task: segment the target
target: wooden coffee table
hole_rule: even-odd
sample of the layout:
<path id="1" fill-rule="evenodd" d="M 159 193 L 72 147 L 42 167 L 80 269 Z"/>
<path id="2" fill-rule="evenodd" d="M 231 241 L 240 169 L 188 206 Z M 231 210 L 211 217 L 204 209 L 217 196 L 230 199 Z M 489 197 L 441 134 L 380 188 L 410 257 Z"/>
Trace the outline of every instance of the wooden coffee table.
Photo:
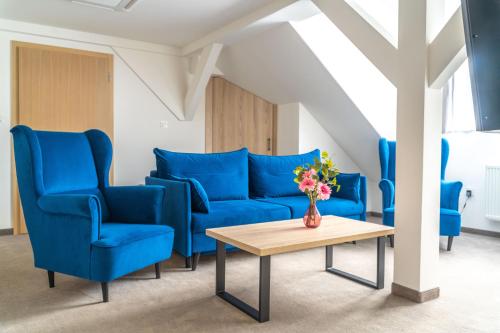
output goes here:
<path id="1" fill-rule="evenodd" d="M 385 237 L 394 234 L 394 228 L 378 224 L 331 216 L 324 216 L 320 227 L 316 229 L 306 229 L 301 219 L 227 227 L 207 229 L 206 235 L 217 240 L 216 255 L 216 295 L 223 299 L 260 322 L 268 321 L 270 317 L 270 271 L 271 255 L 326 246 L 326 262 L 325 267 L 326 271 L 376 289 L 384 289 Z M 258 310 L 232 295 L 225 290 L 225 273 L 226 243 L 260 257 L 259 304 Z M 333 267 L 333 245 L 372 238 L 377 238 L 377 274 L 376 283 L 340 270 Z"/>

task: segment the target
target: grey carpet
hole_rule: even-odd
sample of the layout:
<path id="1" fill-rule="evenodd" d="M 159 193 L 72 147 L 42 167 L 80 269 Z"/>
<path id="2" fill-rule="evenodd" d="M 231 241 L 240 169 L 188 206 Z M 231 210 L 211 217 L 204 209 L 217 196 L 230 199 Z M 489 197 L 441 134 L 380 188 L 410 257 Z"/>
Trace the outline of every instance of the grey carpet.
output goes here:
<path id="1" fill-rule="evenodd" d="M 162 280 L 154 279 L 154 266 L 110 283 L 110 303 L 101 303 L 101 292 L 99 284 L 56 273 L 56 287 L 49 290 L 46 271 L 34 268 L 31 249 L 27 236 L 0 236 L 0 332 L 253 332 L 421 332 L 500 332 L 500 239 L 470 234 L 464 234 L 456 239 L 452 253 L 444 251 L 446 238 L 442 238 L 440 261 L 440 278 L 441 298 L 424 304 L 416 304 L 390 294 L 393 264 L 393 250 L 387 246 L 385 290 L 377 291 L 324 272 L 324 248 L 275 256 L 271 263 L 271 322 L 260 324 L 214 296 L 215 259 L 212 255 L 202 257 L 197 271 L 193 272 L 182 269 L 184 260 L 176 256 L 162 264 Z M 228 254 L 226 290 L 253 304 L 257 305 L 258 273 L 258 258 L 241 252 Z M 356 245 L 346 244 L 334 248 L 334 262 L 339 268 L 373 279 L 375 275 L 375 241 L 362 241 Z"/>

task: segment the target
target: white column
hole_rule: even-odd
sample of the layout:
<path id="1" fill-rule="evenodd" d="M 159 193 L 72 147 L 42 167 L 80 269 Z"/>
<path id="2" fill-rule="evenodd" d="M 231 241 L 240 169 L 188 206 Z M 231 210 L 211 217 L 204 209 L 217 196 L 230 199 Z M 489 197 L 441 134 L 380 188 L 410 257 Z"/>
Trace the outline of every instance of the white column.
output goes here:
<path id="1" fill-rule="evenodd" d="M 420 302 L 438 297 L 439 221 L 441 133 L 441 90 L 430 89 L 427 80 L 427 56 L 428 34 L 432 26 L 429 13 L 431 0 L 399 0 L 399 44 L 397 121 L 396 202 L 395 227 L 396 225 L 393 293 Z"/>

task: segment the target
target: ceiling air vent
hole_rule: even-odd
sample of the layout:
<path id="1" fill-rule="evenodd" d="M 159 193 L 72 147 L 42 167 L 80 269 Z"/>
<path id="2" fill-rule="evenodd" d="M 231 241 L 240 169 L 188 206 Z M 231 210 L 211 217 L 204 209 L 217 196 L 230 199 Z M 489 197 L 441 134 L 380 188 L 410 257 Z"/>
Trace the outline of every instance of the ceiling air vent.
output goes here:
<path id="1" fill-rule="evenodd" d="M 73 3 L 81 5 L 87 6 L 104 9 L 114 11 L 130 11 L 134 5 L 141 0 L 69 0 Z"/>

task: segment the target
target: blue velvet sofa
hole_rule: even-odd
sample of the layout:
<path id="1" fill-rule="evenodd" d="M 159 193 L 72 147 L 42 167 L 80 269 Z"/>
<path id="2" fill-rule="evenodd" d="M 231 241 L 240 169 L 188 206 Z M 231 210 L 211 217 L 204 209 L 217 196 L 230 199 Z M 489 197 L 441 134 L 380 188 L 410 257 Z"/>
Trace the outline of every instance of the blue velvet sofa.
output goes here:
<path id="1" fill-rule="evenodd" d="M 452 244 L 454 236 L 459 236 L 461 228 L 461 216 L 459 210 L 459 198 L 462 187 L 462 183 L 458 181 L 445 181 L 445 175 L 449 154 L 449 145 L 447 140 L 442 138 L 441 174 L 440 217 L 440 236 L 448 236 L 448 243 L 447 250 L 451 251 Z M 382 137 L 379 142 L 379 153 L 382 179 L 379 183 L 379 187 L 382 192 L 383 220 L 384 225 L 394 226 L 395 192 L 396 151 L 396 142 L 387 140 Z M 391 237 L 391 246 L 393 246 L 393 237 Z"/>
<path id="2" fill-rule="evenodd" d="M 303 217 L 308 205 L 308 198 L 298 190 L 297 184 L 293 182 L 294 176 L 293 171 L 296 166 L 311 163 L 320 156 L 320 151 L 316 150 L 306 154 L 289 156 L 269 156 L 250 154 L 247 149 L 225 153 L 201 154 L 179 153 L 156 149 L 157 170 L 151 172 L 150 176 L 146 178 L 146 185 L 163 185 L 166 190 L 166 223 L 175 229 L 174 249 L 186 259 L 186 267 L 195 270 L 200 253 L 214 252 L 216 246 L 215 241 L 205 235 L 205 229 L 210 228 L 256 223 Z M 337 215 L 365 221 L 366 213 L 366 179 L 358 174 L 351 175 L 347 174 L 337 177 L 342 190 L 329 200 L 318 202 L 318 209 L 322 215 Z M 200 197 L 200 190 L 206 197 L 204 201 Z"/>
<path id="3" fill-rule="evenodd" d="M 175 230 L 165 224 L 163 209 L 165 197 L 165 188 L 158 186 L 109 186 L 108 181 L 112 155 L 112 147 L 109 138 L 100 130 L 92 130 L 82 133 L 73 133 L 34 131 L 24 125 L 12 128 L 17 176 L 23 211 L 33 251 L 35 267 L 48 270 L 49 287 L 54 287 L 54 271 L 94 281 L 101 282 L 104 303 L 108 301 L 108 282 L 136 270 L 155 264 L 156 277 L 160 278 L 159 262 L 168 259 L 171 255 Z"/>

